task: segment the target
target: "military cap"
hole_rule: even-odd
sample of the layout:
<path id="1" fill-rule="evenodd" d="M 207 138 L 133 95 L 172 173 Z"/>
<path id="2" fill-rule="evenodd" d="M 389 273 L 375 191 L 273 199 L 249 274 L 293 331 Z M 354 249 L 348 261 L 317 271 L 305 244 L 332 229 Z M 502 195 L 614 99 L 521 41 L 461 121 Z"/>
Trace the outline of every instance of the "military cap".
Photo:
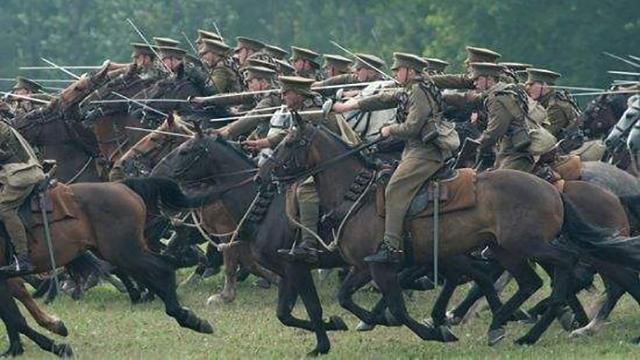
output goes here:
<path id="1" fill-rule="evenodd" d="M 287 62 L 283 60 L 276 59 L 273 61 L 275 61 L 277 68 L 278 74 L 286 76 L 295 74 L 295 69 L 292 65 Z"/>
<path id="2" fill-rule="evenodd" d="M 157 45 L 157 46 L 162 47 L 177 47 L 180 43 L 180 41 L 165 37 L 154 37 L 153 39 Z"/>
<path id="3" fill-rule="evenodd" d="M 250 58 L 248 59 L 247 60 L 247 67 L 251 66 L 258 67 L 265 67 L 272 70 L 276 71 L 277 69 L 277 65 L 273 63 L 263 60 L 255 58 Z"/>
<path id="4" fill-rule="evenodd" d="M 201 45 L 199 49 L 199 53 L 201 56 L 207 53 L 207 52 L 211 52 L 215 54 L 224 56 L 228 54 L 230 49 L 228 45 L 223 42 L 211 39 L 203 39 Z"/>
<path id="5" fill-rule="evenodd" d="M 427 62 L 417 55 L 406 53 L 395 52 L 393 55 L 394 57 L 394 61 L 392 66 L 392 70 L 395 70 L 401 67 L 404 67 L 416 70 L 416 71 L 421 72 L 428 65 Z"/>
<path id="6" fill-rule="evenodd" d="M 304 59 L 309 61 L 317 67 L 321 67 L 317 61 L 319 54 L 309 49 L 297 47 L 295 46 L 291 46 L 292 52 L 292 58 L 289 60 L 293 62 L 299 59 Z"/>
<path id="7" fill-rule="evenodd" d="M 539 82 L 553 85 L 558 78 L 561 77 L 561 74 L 548 70 L 544 69 L 532 68 L 527 69 L 528 76 L 527 83 Z"/>
<path id="8" fill-rule="evenodd" d="M 265 46 L 266 45 L 262 42 L 258 40 L 253 39 L 246 37 L 236 37 L 237 44 L 234 50 L 236 52 L 240 51 L 242 48 L 246 48 L 255 52 L 262 50 Z"/>
<path id="9" fill-rule="evenodd" d="M 297 76 L 279 76 L 279 80 L 281 84 L 281 90 L 284 95 L 287 91 L 291 91 L 307 96 L 313 96 L 314 94 L 311 90 L 311 86 L 315 81 L 314 79 L 310 79 Z"/>
<path id="10" fill-rule="evenodd" d="M 423 58 L 427 63 L 427 67 L 426 67 L 428 71 L 440 72 L 444 72 L 447 66 L 450 65 L 448 62 L 437 58 Z"/>
<path id="11" fill-rule="evenodd" d="M 532 67 L 532 65 L 530 64 L 514 62 L 501 62 L 497 64 L 509 70 L 510 70 L 514 72 L 525 70 Z"/>
<path id="12" fill-rule="evenodd" d="M 275 78 L 276 74 L 276 71 L 269 68 L 257 66 L 250 66 L 243 68 L 246 73 L 246 81 L 251 80 L 256 78 L 259 79 L 267 79 L 267 80 Z"/>
<path id="13" fill-rule="evenodd" d="M 196 42 L 200 42 L 204 40 L 205 39 L 211 39 L 223 42 L 224 41 L 223 37 L 222 37 L 216 33 L 200 29 L 196 31 L 198 32 L 198 37 L 196 41 Z"/>
<path id="14" fill-rule="evenodd" d="M 361 53 L 356 53 L 355 63 L 354 64 L 354 68 L 356 69 L 364 67 L 369 68 L 372 66 L 378 69 L 381 69 L 387 65 L 384 60 L 374 55 Z"/>
<path id="15" fill-rule="evenodd" d="M 469 64 L 475 62 L 484 62 L 495 63 L 501 56 L 500 54 L 494 51 L 484 48 L 480 48 L 468 46 L 467 45 L 466 50 L 468 53 L 466 61 L 465 59 L 465 64 Z"/>
<path id="16" fill-rule="evenodd" d="M 144 43 L 131 43 L 132 49 L 133 47 L 132 57 L 135 57 L 141 55 L 146 55 L 151 57 L 155 57 L 154 49 L 153 46 L 150 46 Z"/>
<path id="17" fill-rule="evenodd" d="M 489 62 L 473 62 L 468 65 L 471 67 L 471 78 L 475 79 L 481 76 L 492 76 L 497 78 L 502 74 L 503 68 L 499 65 L 495 63 Z"/>
<path id="18" fill-rule="evenodd" d="M 349 68 L 353 61 L 343 56 L 338 55 L 328 54 L 323 55 L 325 62 L 324 67 L 332 66 L 341 71 L 348 72 Z"/>
<path id="19" fill-rule="evenodd" d="M 271 45 L 265 45 L 265 52 L 274 58 L 279 60 L 283 60 L 288 56 L 288 52 L 285 50 L 277 46 Z"/>
<path id="20" fill-rule="evenodd" d="M 19 75 L 16 79 L 16 83 L 13 87 L 14 90 L 23 89 L 27 90 L 34 93 L 39 92 L 43 90 L 43 86 L 40 84 L 30 79 L 20 76 Z"/>
<path id="21" fill-rule="evenodd" d="M 164 58 L 168 57 L 183 58 L 186 53 L 187 52 L 183 49 L 177 47 L 165 46 L 159 46 L 158 48 L 160 57 L 164 59 Z"/>

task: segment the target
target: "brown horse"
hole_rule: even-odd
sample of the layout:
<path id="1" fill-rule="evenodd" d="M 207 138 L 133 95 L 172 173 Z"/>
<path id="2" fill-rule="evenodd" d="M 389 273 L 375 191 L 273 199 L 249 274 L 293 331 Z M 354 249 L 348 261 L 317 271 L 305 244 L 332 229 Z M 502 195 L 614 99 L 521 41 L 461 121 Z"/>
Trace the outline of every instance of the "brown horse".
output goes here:
<path id="1" fill-rule="evenodd" d="M 562 231 L 570 237 L 573 227 L 588 226 L 577 214 L 575 207 L 558 193 L 554 187 L 535 176 L 517 171 L 498 170 L 477 175 L 476 189 L 477 205 L 473 208 L 442 215 L 439 259 L 445 264 L 448 258 L 489 246 L 498 260 L 514 277 L 518 284 L 518 291 L 496 314 L 490 326 L 489 341 L 495 343 L 505 335 L 503 327 L 515 310 L 538 289 L 542 286 L 542 281 L 529 265 L 529 258 L 554 266 L 554 286 L 550 305 L 542 320 L 517 342 L 522 344 L 535 342 L 549 325 L 555 313 L 566 300 L 572 268 L 576 260 L 572 254 L 550 243 Z M 326 129 L 298 122 L 286 139 L 278 146 L 272 159 L 260 169 L 259 177 L 267 180 L 272 172 L 286 176 L 278 180 L 291 180 L 314 175 L 321 207 L 337 212 L 357 173 L 368 171 L 366 161 Z M 384 229 L 383 220 L 377 216 L 375 195 L 369 192 L 356 211 L 345 221 L 338 245 L 345 260 L 356 268 L 368 268 L 374 280 L 381 290 L 387 305 L 396 318 L 424 340 L 441 339 L 439 331 L 419 323 L 410 317 L 406 310 L 396 275 L 396 266 L 388 264 L 368 264 L 362 259 L 376 251 Z M 415 262 L 428 265 L 433 256 L 433 222 L 425 219 L 413 219 L 406 224 L 411 235 Z"/>
<path id="2" fill-rule="evenodd" d="M 162 257 L 149 251 L 143 235 L 147 207 L 156 207 L 159 201 L 166 205 L 176 209 L 196 207 L 205 202 L 208 198 L 187 198 L 175 183 L 169 180 L 154 178 L 148 179 L 131 179 L 121 183 L 85 183 L 75 184 L 58 191 L 71 191 L 76 205 L 77 213 L 60 221 L 51 224 L 51 235 L 54 246 L 54 255 L 58 265 L 63 266 L 77 257 L 82 251 L 89 249 L 147 287 L 164 301 L 166 313 L 175 319 L 181 326 L 203 333 L 210 333 L 214 330 L 207 321 L 199 318 L 192 312 L 179 304 L 175 290 L 175 277 L 174 268 Z M 57 347 L 48 339 L 39 334 L 35 336 L 15 307 L 15 303 L 3 289 L 0 298 L 1 309 L 0 313 L 8 328 L 10 327 L 11 347 L 20 350 L 19 337 L 13 336 L 11 331 L 22 333 L 39 342 L 43 337 L 47 342 L 43 348 L 62 356 L 71 352 L 68 346 Z M 30 232 L 30 248 L 31 258 L 37 273 L 50 271 L 49 258 L 41 228 L 32 228 Z M 7 278 L 0 278 L 0 287 L 7 287 Z M 3 246 L 0 250 L 0 258 L 4 263 L 5 251 Z"/>

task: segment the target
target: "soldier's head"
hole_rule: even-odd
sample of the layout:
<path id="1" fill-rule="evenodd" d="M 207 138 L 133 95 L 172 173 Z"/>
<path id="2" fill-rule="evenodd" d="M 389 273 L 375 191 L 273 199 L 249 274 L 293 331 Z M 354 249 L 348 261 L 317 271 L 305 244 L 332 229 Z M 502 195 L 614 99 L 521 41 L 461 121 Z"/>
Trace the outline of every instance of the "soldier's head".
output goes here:
<path id="1" fill-rule="evenodd" d="M 502 71 L 502 67 L 494 63 L 480 62 L 474 62 L 469 64 L 470 70 L 470 75 L 474 82 L 475 89 L 482 91 L 486 90 L 490 88 L 499 82 L 499 78 Z"/>
<path id="2" fill-rule="evenodd" d="M 467 57 L 463 63 L 467 66 L 467 70 L 469 71 L 471 70 L 470 63 L 496 63 L 501 56 L 500 54 L 490 49 L 482 48 L 467 46 L 466 49 L 467 53 Z"/>
<path id="3" fill-rule="evenodd" d="M 421 57 L 413 54 L 397 52 L 393 54 L 394 58 L 394 62 L 392 66 L 392 70 L 395 78 L 400 84 L 406 84 L 417 77 L 421 76 L 422 70 L 428 65 Z"/>
<path id="4" fill-rule="evenodd" d="M 208 66 L 213 67 L 220 61 L 228 56 L 230 51 L 230 47 L 223 42 L 217 40 L 209 39 L 204 39 L 201 44 L 199 54 L 203 62 L 205 62 Z"/>
<path id="5" fill-rule="evenodd" d="M 265 44 L 263 42 L 253 39 L 245 37 L 236 37 L 237 44 L 235 50 L 234 48 L 235 56 L 238 60 L 240 66 L 246 65 L 246 62 L 250 56 L 261 51 L 261 50 L 265 48 Z"/>
<path id="6" fill-rule="evenodd" d="M 544 69 L 528 68 L 527 70 L 528 78 L 526 84 L 526 88 L 529 95 L 535 100 L 539 99 L 547 94 L 552 91 L 556 81 L 561 75 L 559 73 Z"/>
<path id="7" fill-rule="evenodd" d="M 344 74 L 349 73 L 352 62 L 351 60 L 345 57 L 338 55 L 328 54 L 323 55 L 325 61 L 323 67 L 323 71 L 326 77 L 332 77 Z"/>
<path id="8" fill-rule="evenodd" d="M 315 96 L 311 90 L 311 86 L 314 82 L 314 80 L 296 76 L 280 76 L 279 78 L 281 85 L 281 96 L 284 104 L 291 109 L 296 110 L 300 109 L 307 98 Z"/>
<path id="9" fill-rule="evenodd" d="M 429 75 L 433 75 L 444 74 L 446 68 L 449 64 L 448 62 L 437 58 L 423 58 L 427 63 L 427 67 L 423 70 Z"/>
<path id="10" fill-rule="evenodd" d="M 176 47 L 167 47 L 159 46 L 158 48 L 162 63 L 168 68 L 174 71 L 182 64 L 186 50 Z"/>
<path id="11" fill-rule="evenodd" d="M 280 47 L 273 45 L 265 45 L 265 47 L 264 51 L 274 59 L 279 60 L 285 60 L 288 55 L 289 55 L 288 52 Z"/>
<path id="12" fill-rule="evenodd" d="M 244 69 L 246 73 L 245 77 L 247 86 L 250 91 L 258 91 L 270 89 L 276 76 L 276 72 L 272 69 L 266 67 L 258 66 L 250 66 Z"/>
<path id="13" fill-rule="evenodd" d="M 16 82 L 11 92 L 17 95 L 28 95 L 41 92 L 43 90 L 43 86 L 34 81 L 24 77 L 19 76 L 16 78 Z"/>
<path id="14" fill-rule="evenodd" d="M 144 43 L 132 43 L 131 45 L 133 49 L 132 55 L 132 60 L 135 65 L 139 67 L 147 67 L 152 65 L 154 58 L 155 60 L 155 55 L 153 49 L 148 45 Z"/>
<path id="15" fill-rule="evenodd" d="M 382 70 L 386 65 L 385 61 L 378 57 L 374 55 L 361 53 L 357 53 L 353 68 L 353 72 L 355 73 L 357 77 L 359 82 L 367 82 L 376 80 L 380 75 L 378 70 L 382 71 Z"/>
<path id="16" fill-rule="evenodd" d="M 311 50 L 303 48 L 292 46 L 292 57 L 290 61 L 293 66 L 298 74 L 311 72 L 321 68 L 317 61 L 319 54 Z"/>
<path id="17" fill-rule="evenodd" d="M 216 33 L 209 31 L 201 29 L 199 29 L 198 31 L 197 29 L 198 35 L 198 36 L 195 42 L 196 47 L 199 53 L 200 50 L 203 45 L 203 41 L 206 39 L 214 40 L 222 42 L 224 42 L 224 38 L 219 35 Z"/>

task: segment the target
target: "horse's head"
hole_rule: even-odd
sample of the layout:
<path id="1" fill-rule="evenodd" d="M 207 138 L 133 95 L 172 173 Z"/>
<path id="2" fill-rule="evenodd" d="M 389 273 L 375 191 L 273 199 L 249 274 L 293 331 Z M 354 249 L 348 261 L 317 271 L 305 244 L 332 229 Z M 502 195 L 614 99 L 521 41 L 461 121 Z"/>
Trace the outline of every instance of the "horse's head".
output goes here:
<path id="1" fill-rule="evenodd" d="M 54 129 L 54 126 L 60 126 L 63 115 L 54 108 L 48 107 L 46 108 L 36 109 L 24 114 L 17 116 L 11 120 L 11 124 L 31 145 L 41 145 L 45 136 L 49 138 L 49 142 L 53 142 L 54 138 L 58 139 L 61 135 L 67 137 L 65 128 Z"/>
<path id="2" fill-rule="evenodd" d="M 632 97 L 628 108 L 623 112 L 618 121 L 605 139 L 605 143 L 609 150 L 614 150 L 624 144 L 624 138 L 640 118 L 640 105 L 635 104 L 639 101 L 633 99 Z"/>
<path id="3" fill-rule="evenodd" d="M 108 79 L 109 62 L 107 61 L 102 67 L 94 72 L 83 74 L 80 78 L 69 85 L 69 86 L 62 90 L 58 96 L 57 102 L 62 111 L 68 111 L 73 109 L 87 96 L 96 89 L 105 83 Z"/>
<path id="4" fill-rule="evenodd" d="M 628 96 L 620 94 L 613 95 L 603 94 L 590 102 L 581 116 L 581 120 L 585 134 L 590 138 L 597 138 L 609 132 L 611 128 L 620 118 L 626 107 L 626 103 Z"/>

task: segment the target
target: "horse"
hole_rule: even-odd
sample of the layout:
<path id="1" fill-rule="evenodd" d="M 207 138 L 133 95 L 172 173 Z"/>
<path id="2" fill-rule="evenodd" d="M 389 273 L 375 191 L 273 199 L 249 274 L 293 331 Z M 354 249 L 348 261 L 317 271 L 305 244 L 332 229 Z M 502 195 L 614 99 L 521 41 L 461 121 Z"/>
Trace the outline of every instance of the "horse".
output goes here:
<path id="1" fill-rule="evenodd" d="M 515 277 L 519 288 L 515 295 L 499 309 L 490 326 L 489 340 L 492 345 L 504 336 L 504 325 L 516 309 L 543 284 L 530 266 L 527 259 L 534 259 L 554 266 L 554 285 L 550 305 L 542 318 L 527 334 L 516 341 L 519 345 L 535 343 L 550 324 L 557 310 L 565 301 L 575 257 L 564 249 L 551 245 L 551 241 L 560 233 L 570 236 L 574 228 L 590 226 L 578 214 L 576 207 L 550 184 L 530 174 L 508 170 L 497 170 L 477 175 L 477 203 L 474 208 L 453 212 L 443 217 L 440 226 L 444 229 L 440 243 L 439 258 L 444 261 L 451 257 L 489 246 L 497 260 Z M 261 167 L 257 177 L 268 180 L 274 172 L 277 181 L 294 180 L 314 175 L 321 206 L 334 212 L 339 207 L 356 174 L 367 171 L 367 162 L 347 145 L 323 127 L 308 126 L 299 120 L 286 139 L 277 147 L 271 160 Z M 423 340 L 440 339 L 439 331 L 414 321 L 407 313 L 395 273 L 395 264 L 365 263 L 363 259 L 376 251 L 382 235 L 383 221 L 377 216 L 375 195 L 369 192 L 348 219 L 343 219 L 338 245 L 345 260 L 355 267 L 368 269 L 383 294 L 383 298 L 393 315 Z M 407 226 L 411 230 L 414 259 L 417 263 L 428 264 L 432 256 L 433 242 L 428 234 L 433 234 L 433 224 L 422 219 L 412 219 Z M 593 193 L 598 193 L 599 188 L 591 185 Z M 513 208 L 515 204 L 528 204 Z"/>
<path id="2" fill-rule="evenodd" d="M 257 169 L 255 163 L 230 143 L 216 135 L 206 136 L 198 134 L 167 155 L 154 169 L 153 175 L 168 176 L 181 182 L 185 188 L 203 186 L 219 195 L 219 199 L 201 210 L 204 230 L 217 232 L 228 231 L 233 232 L 239 222 L 246 218 L 244 225 L 239 230 L 237 238 L 223 251 L 226 263 L 229 251 L 239 251 L 244 255 L 249 255 L 251 260 L 279 275 L 278 290 L 277 318 L 285 325 L 304 329 L 316 333 L 316 347 L 309 354 L 314 355 L 329 352 L 330 344 L 326 331 L 346 330 L 346 326 L 340 317 L 332 316 L 327 323 L 322 320 L 322 310 L 311 274 L 311 267 L 307 264 L 290 263 L 282 259 L 277 253 L 279 249 L 292 247 L 296 237 L 296 229 L 290 225 L 286 212 L 286 197 L 284 192 L 272 188 L 262 189 L 251 180 Z M 209 298 L 210 301 L 235 295 L 235 267 L 227 265 L 225 276 L 225 290 Z M 291 314 L 298 297 L 301 297 L 311 321 L 297 319 Z M 346 264 L 335 254 L 323 260 L 319 267 L 324 268 L 340 267 Z M 221 229 L 217 215 L 221 207 L 225 210 L 223 220 L 232 225 Z"/>
<path id="3" fill-rule="evenodd" d="M 158 206 L 158 201 L 177 209 L 195 207 L 207 200 L 206 194 L 199 198 L 187 198 L 175 183 L 167 179 L 151 178 L 149 179 L 130 179 L 120 183 L 82 183 L 74 184 L 60 190 L 73 193 L 73 198 L 77 205 L 77 213 L 72 217 L 67 217 L 50 225 L 50 233 L 53 240 L 53 253 L 59 266 L 64 266 L 73 260 L 86 249 L 92 249 L 100 257 L 106 260 L 149 288 L 164 301 L 166 313 L 177 320 L 179 325 L 202 333 L 210 333 L 214 330 L 207 321 L 199 318 L 190 310 L 182 307 L 178 301 L 175 289 L 175 269 L 162 257 L 149 251 L 143 237 L 144 223 L 147 209 Z M 51 340 L 29 328 L 7 291 L 9 278 L 0 276 L 0 316 L 7 326 L 10 339 L 10 353 L 20 352 L 21 347 L 19 333 L 26 335 L 40 345 L 43 349 L 62 356 L 71 354 L 71 348 L 66 345 L 57 345 Z M 44 235 L 37 229 L 30 228 L 29 234 L 30 240 L 31 259 L 37 273 L 50 271 L 50 263 Z M 0 248 L 0 264 L 6 264 L 7 251 L 4 246 Z M 2 239 L 6 245 L 8 239 Z"/>

